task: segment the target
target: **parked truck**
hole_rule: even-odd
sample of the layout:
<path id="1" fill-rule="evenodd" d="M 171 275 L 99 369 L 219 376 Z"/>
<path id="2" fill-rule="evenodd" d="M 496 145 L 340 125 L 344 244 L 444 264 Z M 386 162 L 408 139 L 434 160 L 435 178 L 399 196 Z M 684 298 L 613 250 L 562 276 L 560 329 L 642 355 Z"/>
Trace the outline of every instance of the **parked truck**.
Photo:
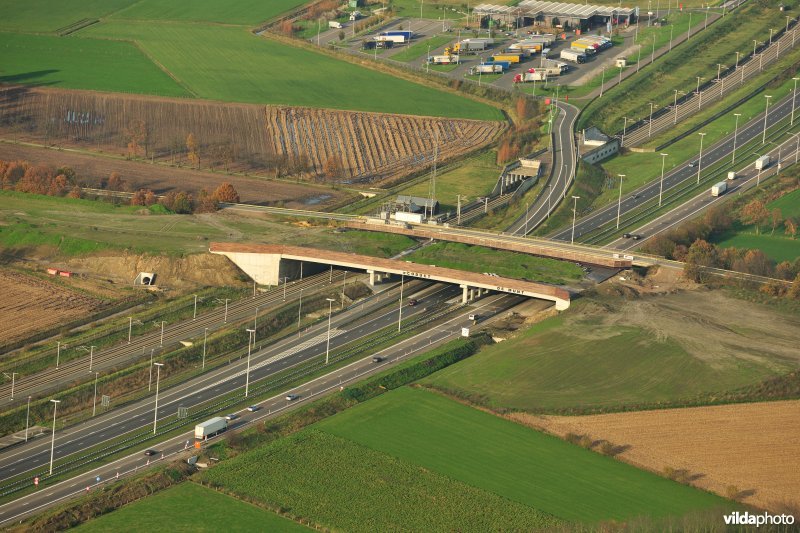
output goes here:
<path id="1" fill-rule="evenodd" d="M 515 64 L 520 62 L 522 58 L 522 54 L 516 53 L 501 53 L 490 57 L 490 61 L 497 62 L 507 62 Z"/>
<path id="2" fill-rule="evenodd" d="M 511 61 L 498 61 L 491 60 L 483 62 L 482 65 L 497 65 L 501 66 L 503 72 L 509 69 L 511 65 Z"/>
<path id="3" fill-rule="evenodd" d="M 337 21 L 332 20 L 328 22 L 329 26 L 329 28 L 334 29 L 341 29 L 344 27 L 342 23 Z"/>
<path id="4" fill-rule="evenodd" d="M 195 426 L 195 438 L 198 440 L 204 440 L 225 431 L 227 429 L 228 421 L 222 417 L 216 417 L 199 424 Z"/>
<path id="5" fill-rule="evenodd" d="M 428 56 L 428 63 L 437 65 L 458 64 L 459 62 L 459 55 L 437 55 L 435 56 Z"/>
<path id="6" fill-rule="evenodd" d="M 769 154 L 758 158 L 755 162 L 755 169 L 760 171 L 766 169 L 770 165 L 771 161 Z"/>
<path id="7" fill-rule="evenodd" d="M 734 171 L 729 171 L 727 174 L 727 179 L 730 180 L 735 180 L 736 178 L 736 172 Z"/>
<path id="8" fill-rule="evenodd" d="M 582 51 L 574 50 L 562 50 L 560 54 L 560 58 L 565 60 L 570 61 L 577 63 L 584 63 L 586 60 L 586 55 Z"/>
<path id="9" fill-rule="evenodd" d="M 414 35 L 413 31 L 407 30 L 395 30 L 391 31 L 382 32 L 381 35 L 392 36 L 403 36 L 407 40 L 411 40 Z"/>
<path id="10" fill-rule="evenodd" d="M 514 77 L 514 83 L 519 83 L 539 81 L 543 81 L 547 79 L 547 74 L 543 71 L 538 71 L 534 72 L 527 72 L 520 74 L 516 74 Z"/>
<path id="11" fill-rule="evenodd" d="M 504 69 L 502 65 L 498 64 L 482 64 L 474 66 L 470 70 L 470 75 L 485 74 L 491 74 L 502 73 Z"/>
<path id="12" fill-rule="evenodd" d="M 455 44 L 453 48 L 453 53 L 474 53 L 485 50 L 490 46 L 494 44 L 494 39 L 465 39 Z"/>
<path id="13" fill-rule="evenodd" d="M 723 181 L 724 182 L 719 182 L 712 186 L 711 191 L 711 195 L 715 197 L 722 195 L 727 189 L 727 182 Z"/>
<path id="14" fill-rule="evenodd" d="M 537 53 L 541 52 L 543 48 L 543 44 L 539 42 L 526 41 L 520 41 L 516 43 L 511 44 L 508 49 L 511 51 L 529 51 L 529 53 Z"/>
<path id="15" fill-rule="evenodd" d="M 402 44 L 408 41 L 404 35 L 387 35 L 383 34 L 375 37 L 375 41 L 384 42 L 392 42 L 398 44 Z"/>

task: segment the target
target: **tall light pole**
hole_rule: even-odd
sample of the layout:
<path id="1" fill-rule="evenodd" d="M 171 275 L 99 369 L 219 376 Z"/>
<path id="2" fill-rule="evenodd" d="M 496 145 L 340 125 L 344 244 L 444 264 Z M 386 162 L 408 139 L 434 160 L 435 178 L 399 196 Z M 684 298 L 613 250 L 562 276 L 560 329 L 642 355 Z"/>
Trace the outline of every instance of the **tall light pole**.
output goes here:
<path id="1" fill-rule="evenodd" d="M 765 95 L 766 102 L 764 122 L 764 126 L 762 136 L 762 144 L 766 144 L 765 136 L 766 138 L 767 125 L 768 113 L 769 103 L 771 96 L 772 95 Z"/>
<path id="2" fill-rule="evenodd" d="M 797 82 L 800 78 L 794 77 L 793 76 L 794 85 L 792 101 L 792 107 L 791 114 L 790 125 L 793 125 L 793 123 L 795 108 L 796 100 Z"/>
<path id="3" fill-rule="evenodd" d="M 29 417 L 31 397 L 29 394 L 27 402 L 26 423 L 25 438 L 25 442 L 29 441 L 28 440 Z"/>
<path id="4" fill-rule="evenodd" d="M 664 178 L 665 162 L 665 158 L 669 155 L 661 152 L 662 160 L 661 177 L 659 193 L 659 207 L 663 206 L 662 205 L 663 182 Z"/>
<path id="5" fill-rule="evenodd" d="M 626 127 L 628 118 L 627 117 L 623 117 L 624 123 L 623 128 L 623 132 L 621 140 L 620 146 L 623 146 L 624 144 L 624 140 L 626 132 Z"/>
<path id="6" fill-rule="evenodd" d="M 284 278 L 279 278 L 279 282 L 281 280 L 283 280 L 284 289 L 283 294 L 283 301 L 286 301 L 286 290 L 287 282 L 289 278 L 287 277 L 282 277 Z"/>
<path id="7" fill-rule="evenodd" d="M 94 395 L 93 406 L 93 412 L 92 416 L 94 417 L 96 413 L 96 406 L 97 388 L 97 384 L 99 372 L 95 371 Z"/>
<path id="8" fill-rule="evenodd" d="M 298 311 L 298 336 L 300 336 L 301 332 L 301 317 L 302 301 L 303 287 L 302 289 L 301 287 L 300 292 Z"/>
<path id="9" fill-rule="evenodd" d="M 154 353 L 154 349 L 155 348 L 151 349 L 151 354 L 149 372 L 148 392 L 151 392 L 152 376 L 153 359 Z"/>
<path id="10" fill-rule="evenodd" d="M 696 93 L 698 96 L 698 110 L 700 110 L 701 106 L 702 97 L 700 91 L 700 81 L 705 78 L 703 78 L 699 76 L 697 76 L 697 84 Z"/>
<path id="11" fill-rule="evenodd" d="M 342 292 L 341 303 L 341 307 L 343 310 L 344 306 L 346 284 L 346 276 L 348 272 L 348 271 L 345 270 L 343 278 Z"/>
<path id="12" fill-rule="evenodd" d="M 209 328 L 205 327 L 207 328 L 204 328 L 204 341 L 203 345 L 202 362 L 202 370 L 204 370 L 205 365 L 206 353 L 207 333 Z"/>
<path id="13" fill-rule="evenodd" d="M 163 348 L 164 335 L 164 331 L 165 321 L 161 321 L 161 331 L 160 344 Z"/>
<path id="14" fill-rule="evenodd" d="M 740 57 L 740 53 L 741 52 L 737 51 L 735 52 L 736 56 L 735 70 L 738 70 L 738 65 Z"/>
<path id="15" fill-rule="evenodd" d="M 650 111 L 648 129 L 648 137 L 651 137 L 652 131 L 652 118 L 654 102 L 649 103 L 650 107 Z"/>
<path id="16" fill-rule="evenodd" d="M 247 365 L 246 376 L 245 393 L 245 397 L 248 397 L 249 393 L 249 377 L 250 371 L 251 351 L 251 347 L 254 343 L 253 341 L 251 344 L 251 337 L 253 337 L 255 333 L 255 329 L 245 329 L 248 333 L 248 352 Z"/>
<path id="17" fill-rule="evenodd" d="M 332 304 L 336 299 L 326 298 L 329 303 L 329 308 L 328 327 L 327 334 L 326 353 L 325 364 L 327 365 L 329 361 L 330 337 L 331 324 Z"/>
<path id="18" fill-rule="evenodd" d="M 227 323 L 228 306 L 229 298 L 226 298 L 225 301 L 224 319 L 224 323 Z"/>
<path id="19" fill-rule="evenodd" d="M 733 147 L 732 164 L 735 164 L 735 157 L 736 147 L 738 132 L 738 124 L 739 118 L 741 115 L 741 113 L 734 113 L 735 118 L 735 129 L 733 141 Z"/>
<path id="20" fill-rule="evenodd" d="M 399 300 L 398 307 L 399 305 L 398 326 L 398 333 L 401 329 L 402 311 L 403 296 L 404 282 L 404 274 L 401 274 L 401 284 Z"/>
<path id="21" fill-rule="evenodd" d="M 577 199 L 581 199 L 580 198 L 579 196 L 574 196 L 573 194 L 572 199 L 574 200 L 573 213 L 573 220 L 571 238 L 571 244 L 574 244 L 574 239 L 576 220 Z"/>
<path id="22" fill-rule="evenodd" d="M 700 182 L 700 176 L 702 164 L 702 156 L 703 144 L 704 136 L 707 134 L 702 132 L 697 134 L 700 136 L 700 150 L 698 162 L 697 183 L 698 185 Z"/>
<path id="23" fill-rule="evenodd" d="M 13 400 L 14 398 L 15 380 L 15 376 L 19 374 L 16 372 L 12 372 L 10 376 L 12 381 L 11 391 L 11 395 L 10 399 Z M 4 374 L 7 378 L 10 374 L 4 373 Z"/>
<path id="24" fill-rule="evenodd" d="M 525 220 L 524 223 L 524 235 L 527 236 L 528 230 L 529 207 L 529 202 L 526 202 Z"/>
<path id="25" fill-rule="evenodd" d="M 157 366 L 157 378 L 156 387 L 155 402 L 154 415 L 153 434 L 155 435 L 157 431 L 157 422 L 158 400 L 159 387 L 160 375 L 160 368 L 165 365 L 162 363 L 154 363 L 155 366 Z"/>
<path id="26" fill-rule="evenodd" d="M 53 471 L 54 453 L 54 445 L 56 426 L 56 420 L 57 404 L 60 403 L 60 400 L 51 399 L 50 401 L 54 403 L 54 414 L 52 435 L 51 444 L 51 451 L 50 464 L 49 475 L 52 475 Z"/>
<path id="27" fill-rule="evenodd" d="M 618 174 L 619 179 L 620 177 L 620 182 L 618 202 L 618 209 L 616 225 L 616 229 L 619 229 L 620 222 L 621 208 L 621 203 L 622 185 L 623 179 L 626 175 L 622 174 Z"/>
<path id="28" fill-rule="evenodd" d="M 62 343 L 59 341 L 57 341 L 57 354 L 56 369 L 60 368 L 59 367 L 60 357 L 60 351 Z M 68 347 L 67 344 L 63 344 L 65 349 Z"/>
<path id="29" fill-rule="evenodd" d="M 673 123 L 675 124 L 677 123 L 678 113 L 677 99 L 678 91 L 677 89 L 674 89 L 674 118 Z"/>
<path id="30" fill-rule="evenodd" d="M 605 66 L 603 66 L 602 69 L 601 85 L 599 97 L 602 98 L 603 94 L 604 86 L 604 82 Z"/>
<path id="31" fill-rule="evenodd" d="M 129 329 L 128 344 L 132 343 L 131 342 L 132 334 L 132 317 L 129 317 Z"/>

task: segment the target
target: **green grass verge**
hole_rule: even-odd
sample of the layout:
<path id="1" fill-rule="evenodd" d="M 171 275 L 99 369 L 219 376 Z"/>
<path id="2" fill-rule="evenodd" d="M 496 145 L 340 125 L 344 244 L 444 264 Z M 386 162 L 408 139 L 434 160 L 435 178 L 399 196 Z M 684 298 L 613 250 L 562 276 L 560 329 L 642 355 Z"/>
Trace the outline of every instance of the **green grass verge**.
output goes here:
<path id="1" fill-rule="evenodd" d="M 192 531 L 199 532 L 228 531 L 308 531 L 305 527 L 273 513 L 242 501 L 190 482 L 184 482 L 151 496 L 89 521 L 78 527 L 81 532 L 156 531 L 162 530 L 168 519 L 170 531 Z"/>
<path id="2" fill-rule="evenodd" d="M 458 403 L 426 390 L 404 387 L 381 396 L 321 422 L 316 426 L 321 430 L 393 456 L 428 470 L 566 520 L 592 522 L 604 520 L 622 520 L 642 515 L 656 516 L 679 515 L 700 509 L 727 506 L 725 500 L 574 446 L 556 438 Z"/>
<path id="3" fill-rule="evenodd" d="M 23 2 L 15 0 L 0 0 L 0 13 L 4 13 L 0 21 L 0 29 L 14 31 L 37 32 L 53 32 L 83 19 L 97 19 L 135 3 L 137 0 L 81 0 L 81 2 L 65 2 L 57 0 L 34 0 Z M 5 62 L 8 58 L 4 55 L 4 69 Z"/>
<path id="4" fill-rule="evenodd" d="M 741 249 L 757 249 L 762 251 L 769 257 L 777 262 L 786 261 L 792 262 L 800 257 L 800 240 L 791 238 L 783 234 L 784 226 L 779 226 L 773 234 L 768 230 L 757 234 L 752 227 L 746 227 L 736 224 L 731 230 L 708 240 L 721 247 L 733 247 Z"/>
<path id="5" fill-rule="evenodd" d="M 530 530 L 555 525 L 559 522 L 534 509 L 390 455 L 327 433 L 307 430 L 301 433 L 231 459 L 204 473 L 202 479 L 214 487 L 221 486 L 234 494 L 260 501 L 272 506 L 290 509 L 293 515 L 310 519 L 317 523 L 337 530 L 352 531 L 386 531 L 398 528 L 411 531 L 452 530 Z"/>
<path id="6" fill-rule="evenodd" d="M 454 40 L 454 36 L 443 35 L 437 36 L 435 35 L 429 38 L 419 41 L 405 48 L 400 52 L 391 56 L 391 59 L 403 62 L 410 62 L 426 55 L 430 49 L 432 55 L 436 49 Z"/>
<path id="7" fill-rule="evenodd" d="M 62 87 L 76 89 L 91 89 L 105 91 L 131 92 L 164 96 L 189 96 L 188 92 L 155 65 L 131 42 L 114 42 L 80 38 L 0 32 L 0 52 L 4 58 L 0 74 L 0 82 Z"/>
<path id="8" fill-rule="evenodd" d="M 767 204 L 767 207 L 770 211 L 774 209 L 780 209 L 783 218 L 796 217 L 800 216 L 800 189 L 784 195 L 778 199 Z"/>
<path id="9" fill-rule="evenodd" d="M 225 2 L 220 2 L 213 0 L 200 0 L 189 4 L 180 0 L 140 0 L 124 10 L 114 14 L 115 18 L 163 21 L 168 20 L 178 21 L 209 22 L 248 25 L 254 25 L 288 11 L 305 3 L 303 0 L 271 0 L 267 2 L 259 0 L 229 0 Z"/>
<path id="10" fill-rule="evenodd" d="M 734 60 L 736 50 L 745 53 L 752 50 L 752 39 L 763 41 L 769 38 L 769 28 L 779 28 L 785 25 L 785 14 L 764 3 L 750 3 L 742 6 L 674 50 L 643 70 L 638 75 L 624 80 L 622 84 L 608 90 L 602 100 L 596 100 L 589 105 L 579 119 L 578 128 L 594 125 L 605 131 L 612 132 L 622 128 L 623 116 L 644 117 L 649 111 L 649 102 L 666 104 L 673 101 L 673 89 L 689 91 L 694 89 L 697 75 L 705 73 L 706 79 L 715 74 L 719 63 L 727 65 Z"/>
<path id="11" fill-rule="evenodd" d="M 769 345 L 769 338 L 776 338 L 762 322 L 745 329 L 731 330 L 728 321 L 714 316 L 704 317 L 705 345 L 724 343 L 725 352 L 699 351 L 691 342 L 690 327 L 677 321 L 673 310 L 703 305 L 698 296 L 660 296 L 647 311 L 648 320 L 661 325 L 649 327 L 636 311 L 622 312 L 621 303 L 602 299 L 588 299 L 574 302 L 568 313 L 536 324 L 519 336 L 483 350 L 466 361 L 448 368 L 428 379 L 426 383 L 493 408 L 562 413 L 631 409 L 675 403 L 707 393 L 723 392 L 748 386 L 797 367 L 795 362 L 785 358 L 777 340 L 769 349 L 759 350 L 752 339 L 760 339 Z M 790 328 L 797 320 L 781 316 L 764 306 L 725 299 L 726 313 L 734 308 L 740 316 L 765 316 Z"/>
<path id="12" fill-rule="evenodd" d="M 583 275 L 581 268 L 573 263 L 519 253 L 503 251 L 457 243 L 438 243 L 416 250 L 404 258 L 414 262 L 473 272 L 489 272 L 498 274 L 499 276 L 558 284 L 563 284 L 581 279 Z"/>

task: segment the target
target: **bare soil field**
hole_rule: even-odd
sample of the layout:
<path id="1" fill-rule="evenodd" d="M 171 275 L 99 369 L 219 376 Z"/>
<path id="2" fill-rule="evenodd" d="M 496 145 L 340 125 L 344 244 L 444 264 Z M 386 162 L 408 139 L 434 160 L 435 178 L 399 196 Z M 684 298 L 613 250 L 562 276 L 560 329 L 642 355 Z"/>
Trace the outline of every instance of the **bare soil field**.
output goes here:
<path id="1" fill-rule="evenodd" d="M 296 184 L 257 178 L 251 178 L 194 170 L 186 167 L 178 168 L 161 165 L 153 165 L 139 161 L 94 156 L 90 154 L 9 143 L 0 143 L 0 160 L 26 160 L 33 164 L 44 164 L 56 167 L 67 166 L 75 170 L 81 181 L 92 187 L 96 187 L 113 172 L 118 172 L 132 190 L 143 188 L 151 189 L 157 194 L 164 194 L 170 191 L 184 190 L 197 195 L 202 188 L 212 191 L 223 181 L 231 183 L 240 195 L 242 201 L 248 203 L 314 210 L 324 209 L 327 205 L 341 201 L 348 193 L 327 187 L 313 187 L 303 184 Z"/>
<path id="2" fill-rule="evenodd" d="M 208 169 L 227 169 L 238 172 L 256 172 L 279 177 L 291 175 L 309 181 L 325 180 L 352 183 L 374 183 L 403 176 L 427 168 L 436 159 L 442 162 L 489 144 L 504 127 L 502 122 L 435 118 L 290 107 L 264 106 L 37 88 L 0 87 L 0 132 L 4 137 L 57 146 L 70 147 Z M 189 133 L 194 136 L 196 147 L 191 154 L 187 144 Z"/>
<path id="3" fill-rule="evenodd" d="M 685 470 L 695 486 L 729 497 L 730 487 L 735 487 L 742 501 L 765 509 L 778 510 L 785 504 L 800 506 L 800 456 L 797 452 L 800 439 L 800 425 L 797 421 L 800 410 L 800 400 L 783 401 L 569 417 L 565 416 L 542 416 L 520 413 L 509 415 L 513 419 L 563 437 L 568 433 L 588 435 L 595 440 L 606 440 L 623 449 L 617 458 L 634 465 L 663 474 L 665 467 Z"/>
<path id="4" fill-rule="evenodd" d="M 0 269 L 0 285 L 3 289 L 3 297 L 0 303 L 0 343 L 5 344 L 24 338 L 32 334 L 72 320 L 80 316 L 96 312 L 111 303 L 107 300 L 96 298 L 53 282 L 6 269 Z"/>

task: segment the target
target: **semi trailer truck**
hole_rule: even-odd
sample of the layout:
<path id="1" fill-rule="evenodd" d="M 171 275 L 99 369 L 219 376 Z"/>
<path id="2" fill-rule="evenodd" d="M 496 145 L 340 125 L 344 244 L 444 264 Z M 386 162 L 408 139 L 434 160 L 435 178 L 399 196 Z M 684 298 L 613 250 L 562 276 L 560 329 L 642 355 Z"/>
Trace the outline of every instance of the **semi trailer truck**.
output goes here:
<path id="1" fill-rule="evenodd" d="M 195 436 L 196 440 L 205 440 L 218 434 L 225 431 L 227 429 L 228 421 L 222 417 L 216 417 L 199 424 L 195 426 Z"/>

